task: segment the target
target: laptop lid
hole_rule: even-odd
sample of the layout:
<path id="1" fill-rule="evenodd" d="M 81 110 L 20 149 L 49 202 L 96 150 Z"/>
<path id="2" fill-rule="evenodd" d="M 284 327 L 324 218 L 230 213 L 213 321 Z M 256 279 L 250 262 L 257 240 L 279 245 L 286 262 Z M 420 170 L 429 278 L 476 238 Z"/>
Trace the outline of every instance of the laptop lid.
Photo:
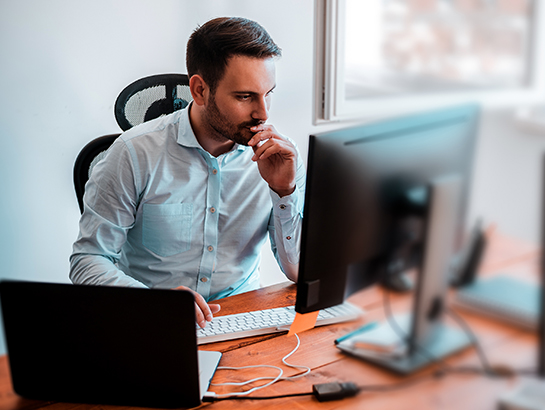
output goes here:
<path id="1" fill-rule="evenodd" d="M 41 400 L 161 407 L 191 407 L 199 405 L 222 354 L 214 351 L 210 367 L 199 374 L 199 363 L 196 338 L 194 296 L 188 291 L 159 290 L 12 281 L 1 281 L 0 296 L 11 375 L 15 392 L 24 397 Z M 201 389 L 199 383 L 201 378 L 206 386 Z"/>

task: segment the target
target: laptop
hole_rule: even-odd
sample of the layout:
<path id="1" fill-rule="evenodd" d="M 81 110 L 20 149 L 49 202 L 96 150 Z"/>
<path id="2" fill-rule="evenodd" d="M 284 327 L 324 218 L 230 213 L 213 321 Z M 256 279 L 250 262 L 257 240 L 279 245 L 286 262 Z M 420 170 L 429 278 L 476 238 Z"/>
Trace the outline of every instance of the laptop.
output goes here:
<path id="1" fill-rule="evenodd" d="M 37 400 L 153 407 L 193 407 L 199 405 L 220 360 L 221 352 L 197 351 L 194 297 L 189 291 L 161 290 L 12 281 L 0 281 L 0 297 L 9 362 L 14 390 L 20 396 Z"/>

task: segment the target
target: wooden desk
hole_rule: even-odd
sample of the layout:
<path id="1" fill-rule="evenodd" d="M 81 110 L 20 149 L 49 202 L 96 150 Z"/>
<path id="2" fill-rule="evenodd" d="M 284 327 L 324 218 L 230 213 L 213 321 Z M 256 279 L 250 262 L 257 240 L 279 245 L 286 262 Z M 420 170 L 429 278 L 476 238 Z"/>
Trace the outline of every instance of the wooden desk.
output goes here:
<path id="1" fill-rule="evenodd" d="M 283 381 L 252 394 L 266 396 L 311 391 L 313 384 L 335 381 L 352 381 L 362 386 L 382 384 L 389 385 L 422 378 L 420 382 L 406 388 L 387 392 L 361 392 L 354 398 L 321 403 L 311 396 L 286 398 L 263 401 L 225 401 L 203 404 L 200 408 L 220 409 L 257 408 L 262 409 L 358 409 L 362 408 L 377 409 L 495 409 L 497 397 L 514 386 L 518 379 L 491 379 L 480 375 L 448 374 L 441 377 L 433 376 L 437 366 L 431 366 L 407 378 L 400 377 L 367 363 L 344 355 L 334 347 L 333 341 L 338 337 L 358 327 L 366 321 L 383 319 L 382 290 L 374 286 L 351 297 L 350 301 L 363 307 L 368 312 L 362 320 L 322 327 L 301 333 L 301 347 L 288 361 L 293 364 L 301 364 L 313 368 L 308 376 L 290 381 Z M 534 368 L 537 356 L 535 334 L 464 312 L 460 312 L 478 336 L 492 364 L 503 364 L 516 368 Z M 267 364 L 282 367 L 287 377 L 298 372 L 282 364 L 280 359 L 295 347 L 296 337 L 276 334 L 200 346 L 204 350 L 223 351 L 222 366 L 240 366 L 252 364 Z M 495 234 L 483 265 L 483 276 L 502 270 L 537 280 L 538 251 L 536 247 Z M 221 315 L 256 309 L 292 305 L 295 300 L 295 285 L 283 283 L 221 300 Z M 51 410 L 120 409 L 123 407 L 40 402 L 20 398 L 12 392 L 6 356 L 0 358 L 0 410 L 27 410 L 45 408 Z M 265 374 L 276 375 L 273 370 L 260 369 L 242 372 L 218 371 L 212 381 L 218 383 L 233 379 L 244 380 Z M 480 366 L 475 350 L 469 348 L 447 359 L 446 363 L 453 366 Z M 407 295 L 391 295 L 393 312 L 407 310 L 411 304 Z M 233 391 L 224 387 L 210 387 L 218 393 Z"/>

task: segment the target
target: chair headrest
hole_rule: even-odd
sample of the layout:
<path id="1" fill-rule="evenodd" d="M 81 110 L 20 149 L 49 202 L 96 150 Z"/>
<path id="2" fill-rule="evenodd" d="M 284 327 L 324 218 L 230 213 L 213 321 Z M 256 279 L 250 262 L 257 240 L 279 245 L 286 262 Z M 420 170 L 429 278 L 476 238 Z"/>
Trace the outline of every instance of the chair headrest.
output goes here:
<path id="1" fill-rule="evenodd" d="M 125 131 L 135 126 L 144 122 L 173 112 L 186 107 L 192 99 L 189 87 L 189 79 L 187 75 L 183 74 L 160 74 L 142 78 L 130 84 L 119 95 L 114 106 L 115 117 L 120 127 Z"/>

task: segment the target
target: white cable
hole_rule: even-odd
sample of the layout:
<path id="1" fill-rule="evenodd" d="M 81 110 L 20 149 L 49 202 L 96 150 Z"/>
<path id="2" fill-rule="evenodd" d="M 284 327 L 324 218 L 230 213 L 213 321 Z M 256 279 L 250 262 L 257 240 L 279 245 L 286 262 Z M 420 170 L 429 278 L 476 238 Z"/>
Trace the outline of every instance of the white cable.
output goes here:
<path id="1" fill-rule="evenodd" d="M 241 382 L 236 382 L 214 383 L 210 383 L 210 385 L 217 386 L 229 386 L 227 385 L 236 386 L 241 386 L 252 383 L 256 381 L 274 379 L 281 377 L 284 371 L 279 367 L 270 365 L 248 365 L 250 366 L 236 367 L 218 367 L 217 370 L 239 370 L 251 368 L 262 368 L 266 367 L 268 368 L 272 368 L 279 371 L 279 375 L 275 377 L 269 377 L 271 376 L 255 378 L 247 381 Z"/>
<path id="2" fill-rule="evenodd" d="M 238 392 L 223 394 L 218 394 L 214 397 L 221 398 L 233 396 L 241 396 L 246 395 L 258 390 L 269 386 L 273 384 L 280 379 L 283 372 L 282 369 L 278 368 L 281 372 L 278 376 L 274 378 L 269 382 L 263 385 L 255 387 L 243 392 Z M 246 367 L 234 368 L 219 368 L 218 366 L 218 370 L 227 369 L 232 369 L 236 370 L 240 369 L 244 369 Z M 230 383 L 221 383 L 219 384 L 214 384 L 215 386 L 228 385 Z M 267 367 L 265 366 L 247 366 L 250 367 Z M 266 366 L 269 367 L 275 367 L 273 366 Z M 264 377 L 259 379 L 265 379 Z M 247 384 L 248 382 L 243 383 Z"/>
<path id="3" fill-rule="evenodd" d="M 279 367 L 268 365 L 255 365 L 240 367 L 218 367 L 217 370 L 238 370 L 250 368 L 257 368 L 262 367 L 273 368 L 280 371 L 276 377 L 267 376 L 256 378 L 243 382 L 210 383 L 214 386 L 225 386 L 229 385 L 236 386 L 243 386 L 257 381 L 266 380 L 271 380 L 271 381 L 260 386 L 255 387 L 243 392 L 238 392 L 215 395 L 218 398 L 222 398 L 232 396 L 238 396 L 247 395 L 255 391 L 269 386 L 281 380 L 288 380 L 298 378 L 306 375 L 312 370 L 306 366 L 289 364 L 286 360 L 297 351 L 300 345 L 300 340 L 298 335 L 294 334 L 297 339 L 297 345 L 292 351 L 282 358 L 282 362 L 287 366 L 294 368 L 302 368 L 307 370 L 303 373 L 298 375 L 287 377 L 281 377 L 284 371 Z"/>
<path id="4" fill-rule="evenodd" d="M 297 378 L 302 377 L 306 375 L 311 371 L 310 367 L 299 365 L 295 365 L 287 363 L 286 359 L 288 358 L 297 351 L 300 345 L 300 340 L 297 334 L 295 332 L 294 334 L 297 339 L 297 345 L 294 350 L 287 355 L 283 358 L 282 357 L 282 362 L 287 366 L 294 368 L 302 368 L 306 370 L 305 372 L 298 375 L 283 378 L 280 380 L 288 380 Z"/>

